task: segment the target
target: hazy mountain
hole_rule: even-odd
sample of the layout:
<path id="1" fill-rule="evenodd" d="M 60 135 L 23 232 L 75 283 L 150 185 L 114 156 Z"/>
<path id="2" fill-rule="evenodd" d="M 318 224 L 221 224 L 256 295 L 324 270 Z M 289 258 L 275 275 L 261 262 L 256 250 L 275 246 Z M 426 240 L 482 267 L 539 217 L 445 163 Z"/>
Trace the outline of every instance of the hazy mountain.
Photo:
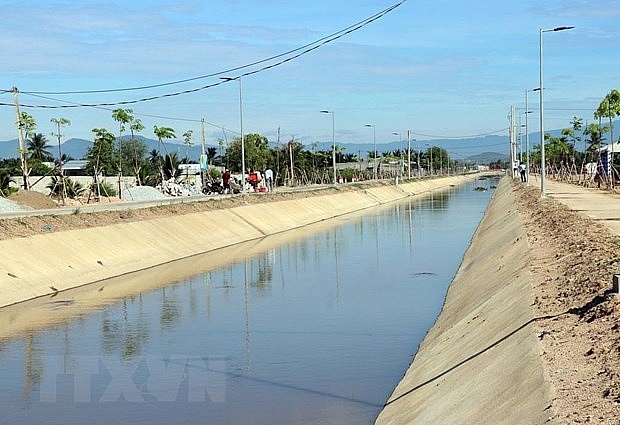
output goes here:
<path id="1" fill-rule="evenodd" d="M 506 162 L 510 162 L 510 155 L 506 154 L 494 152 L 485 152 L 483 153 L 469 156 L 464 159 L 479 164 L 488 164 L 499 161 Z"/>
<path id="2" fill-rule="evenodd" d="M 452 157 L 460 159 L 467 159 L 485 163 L 508 157 L 508 136 L 485 136 L 476 138 L 458 139 L 410 140 L 412 155 L 419 151 L 423 152 L 427 150 L 429 146 L 437 146 L 447 150 Z M 147 151 L 160 150 L 164 153 L 169 152 L 176 152 L 182 159 L 188 154 L 190 159 L 197 161 L 201 152 L 200 144 L 197 144 L 188 149 L 184 144 L 170 142 L 160 145 L 157 140 L 140 137 L 137 137 L 146 143 Z M 86 154 L 88 147 L 92 146 L 92 141 L 83 139 L 73 138 L 61 143 L 61 152 L 75 159 L 83 159 Z M 359 154 L 362 158 L 366 158 L 369 152 L 374 150 L 374 143 L 347 143 L 336 141 L 338 147 L 345 147 L 345 153 Z M 18 143 L 15 139 L 8 141 L 0 141 L 0 158 L 18 158 Z M 397 141 L 393 140 L 387 143 L 378 141 L 376 146 L 378 153 L 394 151 L 407 148 L 407 140 Z M 333 145 L 331 141 L 327 142 L 319 142 L 312 146 L 306 145 L 306 149 L 313 150 L 331 151 Z M 56 157 L 58 150 L 58 146 L 53 140 L 49 140 L 49 150 Z M 530 140 L 532 145 L 536 143 L 535 134 L 530 134 Z M 206 147 L 214 147 L 208 143 Z"/>
<path id="3" fill-rule="evenodd" d="M 471 138 L 452 139 L 410 140 L 412 152 L 426 151 L 430 145 L 439 147 L 448 150 L 450 156 L 459 159 L 466 159 L 482 163 L 490 162 L 509 157 L 508 136 L 491 135 Z M 201 152 L 200 143 L 196 144 L 188 150 L 184 144 L 169 142 L 160 146 L 157 140 L 136 136 L 147 144 L 147 151 L 160 150 L 164 153 L 169 152 L 176 152 L 181 159 L 188 155 L 191 160 L 197 161 Z M 75 159 L 82 159 L 93 141 L 82 139 L 74 138 L 61 143 L 62 153 L 69 155 Z M 374 151 L 374 143 L 348 143 L 336 140 L 337 147 L 345 147 L 345 153 L 359 154 L 362 158 L 366 158 L 369 151 Z M 7 141 L 0 141 L 0 158 L 19 158 L 17 139 Z M 391 152 L 401 149 L 406 149 L 407 140 L 392 140 L 388 142 L 378 141 L 376 146 L 378 153 Z M 333 146 L 331 140 L 310 145 L 306 145 L 306 150 L 331 151 Z M 540 132 L 531 132 L 529 138 L 531 147 L 540 143 Z M 58 147 L 54 140 L 49 139 L 48 144 L 53 155 L 57 155 Z M 561 130 L 546 130 L 555 137 L 561 136 Z M 620 121 L 614 121 L 614 128 L 620 127 Z M 576 148 L 580 150 L 584 150 L 583 141 Z M 525 150 L 525 138 L 523 135 L 522 140 L 523 147 Z M 206 147 L 215 147 L 208 143 Z M 124 135 L 124 140 L 130 137 Z M 269 144 L 276 147 L 275 143 Z M 219 151 L 219 147 L 215 146 Z"/>
<path id="4" fill-rule="evenodd" d="M 75 159 L 83 159 L 87 153 L 87 149 L 92 145 L 92 141 L 78 138 L 73 138 L 61 143 L 61 152 Z M 143 140 L 147 146 L 147 152 L 160 149 L 164 154 L 167 152 L 176 152 L 182 158 L 186 157 L 187 148 L 184 144 L 174 143 L 162 143 L 162 145 L 156 140 L 137 137 L 137 139 Z M 17 139 L 7 141 L 0 141 L 0 158 L 18 158 L 19 156 Z M 198 160 L 201 151 L 201 147 L 195 145 L 190 148 L 189 153 L 189 158 Z M 58 149 L 58 144 L 49 139 L 48 143 L 50 152 L 57 157 Z"/>

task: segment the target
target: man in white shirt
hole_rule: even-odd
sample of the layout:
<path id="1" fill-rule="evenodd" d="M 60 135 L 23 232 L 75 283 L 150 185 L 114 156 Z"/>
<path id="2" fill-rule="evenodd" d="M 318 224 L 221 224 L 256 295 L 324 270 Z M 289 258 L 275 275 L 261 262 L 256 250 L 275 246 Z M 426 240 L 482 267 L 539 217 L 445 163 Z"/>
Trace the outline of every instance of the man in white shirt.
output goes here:
<path id="1" fill-rule="evenodd" d="M 273 187 L 273 171 L 269 168 L 267 168 L 264 173 L 266 187 L 267 189 L 267 191 L 272 191 Z"/>

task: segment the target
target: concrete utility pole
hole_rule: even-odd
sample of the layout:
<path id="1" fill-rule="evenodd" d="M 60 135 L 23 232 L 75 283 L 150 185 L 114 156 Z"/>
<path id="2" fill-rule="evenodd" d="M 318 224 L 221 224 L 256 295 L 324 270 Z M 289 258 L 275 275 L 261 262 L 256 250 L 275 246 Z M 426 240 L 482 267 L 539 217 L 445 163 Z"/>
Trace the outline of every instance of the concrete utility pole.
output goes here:
<path id="1" fill-rule="evenodd" d="M 410 137 L 411 131 L 409 130 L 407 130 L 407 143 L 408 149 L 407 147 L 408 159 L 408 179 L 411 179 L 411 142 Z"/>
<path id="2" fill-rule="evenodd" d="M 205 119 L 201 117 L 201 155 L 199 163 L 200 163 L 201 183 L 201 190 L 205 188 L 206 180 L 206 173 L 203 169 L 203 165 L 204 157 L 206 154 L 206 144 L 205 123 Z M 221 154 L 221 149 L 220 152 Z M 221 158 L 220 161 L 221 163 Z"/>
<path id="3" fill-rule="evenodd" d="M 12 89 L 14 100 L 16 115 L 16 122 L 18 133 L 18 138 L 20 155 L 22 172 L 23 180 L 23 186 L 24 190 L 29 190 L 28 173 L 27 157 L 26 152 L 25 142 L 22 129 L 21 116 L 19 108 L 19 104 L 18 95 L 19 92 L 17 87 L 13 87 Z"/>
<path id="4" fill-rule="evenodd" d="M 289 144 L 289 152 L 291 168 L 290 170 L 291 174 L 291 186 L 294 186 L 294 173 L 293 154 L 293 145 L 295 140 L 295 136 L 293 135 Z"/>

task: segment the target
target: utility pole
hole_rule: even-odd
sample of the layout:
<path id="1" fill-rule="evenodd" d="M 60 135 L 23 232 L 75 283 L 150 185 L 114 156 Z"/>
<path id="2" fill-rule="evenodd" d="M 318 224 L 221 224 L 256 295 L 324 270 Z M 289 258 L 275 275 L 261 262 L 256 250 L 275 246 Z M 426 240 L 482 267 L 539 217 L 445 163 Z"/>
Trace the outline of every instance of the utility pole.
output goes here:
<path id="1" fill-rule="evenodd" d="M 408 161 L 408 179 L 411 179 L 411 144 L 410 135 L 411 131 L 409 130 L 407 130 L 407 143 L 408 149 L 407 147 Z"/>
<path id="2" fill-rule="evenodd" d="M 205 158 L 206 152 L 206 143 L 205 126 L 205 122 L 204 118 L 201 118 L 201 154 L 199 164 L 200 164 L 201 178 L 201 189 L 205 188 L 206 180 L 206 171 L 205 173 L 206 166 L 206 162 Z M 221 158 L 220 161 L 221 163 Z"/>
<path id="3" fill-rule="evenodd" d="M 14 86 L 12 89 L 14 100 L 16 115 L 16 121 L 18 132 L 18 138 L 20 155 L 22 172 L 23 180 L 23 186 L 24 190 L 29 190 L 28 174 L 28 170 L 26 150 L 24 138 L 20 112 L 19 107 L 18 92 L 19 94 L 18 88 Z"/>
<path id="4" fill-rule="evenodd" d="M 290 173 L 291 171 L 291 186 L 294 186 L 294 174 L 293 155 L 293 149 L 294 139 L 295 141 L 294 134 L 289 144 L 289 152 L 291 168 Z"/>

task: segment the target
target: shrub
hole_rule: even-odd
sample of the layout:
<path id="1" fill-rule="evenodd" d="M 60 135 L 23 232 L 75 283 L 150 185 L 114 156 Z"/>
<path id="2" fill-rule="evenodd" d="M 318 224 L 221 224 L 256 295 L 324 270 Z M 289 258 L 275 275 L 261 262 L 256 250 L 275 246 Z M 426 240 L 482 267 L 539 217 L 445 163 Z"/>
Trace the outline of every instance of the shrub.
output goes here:
<path id="1" fill-rule="evenodd" d="M 7 197 L 19 189 L 10 186 L 11 183 L 16 183 L 14 179 L 10 175 L 7 170 L 0 170 L 0 196 Z"/>
<path id="2" fill-rule="evenodd" d="M 57 176 L 53 176 L 49 184 L 45 187 L 50 190 L 50 196 L 60 197 L 65 196 L 72 199 L 80 195 L 84 192 L 84 187 L 80 183 L 72 181 L 70 178 L 66 177 Z"/>
<path id="3" fill-rule="evenodd" d="M 117 195 L 117 192 L 113 184 L 106 182 L 98 182 L 97 184 L 93 183 L 90 188 L 91 192 L 98 195 L 106 197 L 113 197 Z"/>

